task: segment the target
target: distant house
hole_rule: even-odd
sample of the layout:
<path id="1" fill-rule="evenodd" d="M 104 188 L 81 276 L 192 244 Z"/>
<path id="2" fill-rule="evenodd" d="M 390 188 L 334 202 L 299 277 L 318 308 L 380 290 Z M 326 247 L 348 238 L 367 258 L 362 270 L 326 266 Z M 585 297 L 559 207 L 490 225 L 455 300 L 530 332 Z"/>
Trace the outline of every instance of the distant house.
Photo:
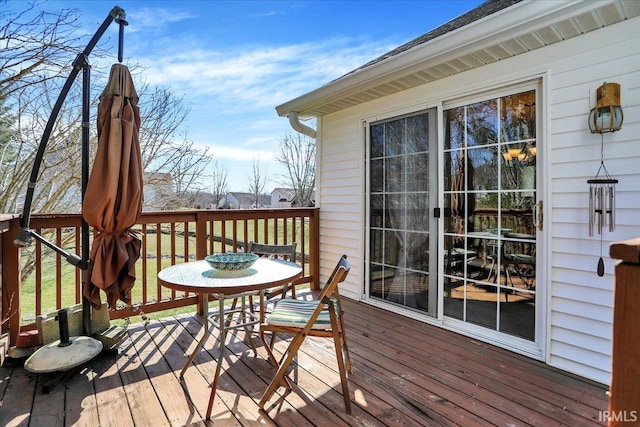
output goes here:
<path id="1" fill-rule="evenodd" d="M 482 5 L 327 84 L 276 107 L 279 116 L 288 117 L 293 128 L 317 139 L 317 200 L 320 211 L 320 275 L 327 278 L 340 255 L 347 254 L 353 269 L 341 289 L 343 295 L 488 342 L 607 385 L 611 374 L 614 262 L 606 256 L 609 243 L 640 236 L 640 0 L 563 1 L 493 0 Z M 618 178 L 616 230 L 590 236 L 589 181 L 598 171 L 602 154 L 610 174 Z M 619 83 L 624 123 L 616 133 L 591 134 L 587 121 L 602 82 Z M 299 122 L 298 117 L 317 118 L 318 132 Z M 595 273 L 599 258 L 604 252 L 605 272 L 602 278 Z M 601 98 L 606 99 L 617 91 L 603 89 Z"/>
<path id="2" fill-rule="evenodd" d="M 219 202 L 219 209 L 244 209 L 265 208 L 269 208 L 271 203 L 271 195 L 259 195 L 258 204 L 256 207 L 255 199 L 255 195 L 250 193 L 230 192 Z"/>
<path id="3" fill-rule="evenodd" d="M 294 189 L 286 188 L 275 188 L 271 194 L 271 207 L 289 208 L 292 207 L 311 207 L 315 205 L 315 193 L 312 194 L 311 201 L 306 206 L 302 206 L 298 201 Z"/>
<path id="4" fill-rule="evenodd" d="M 215 196 L 210 193 L 202 191 L 196 191 L 191 193 L 191 196 L 193 200 L 192 207 L 198 209 L 213 209 L 218 208 L 214 204 Z"/>
<path id="5" fill-rule="evenodd" d="M 292 201 L 295 195 L 294 190 L 289 188 L 275 188 L 271 193 L 271 202 L 270 206 L 273 208 L 288 208 L 292 206 Z"/>

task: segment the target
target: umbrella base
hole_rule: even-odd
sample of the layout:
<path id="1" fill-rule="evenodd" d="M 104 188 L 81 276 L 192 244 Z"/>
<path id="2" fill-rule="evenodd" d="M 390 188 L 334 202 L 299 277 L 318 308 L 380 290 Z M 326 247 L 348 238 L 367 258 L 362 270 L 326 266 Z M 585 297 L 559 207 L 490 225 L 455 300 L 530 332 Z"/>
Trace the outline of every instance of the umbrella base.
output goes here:
<path id="1" fill-rule="evenodd" d="M 34 373 L 48 373 L 53 372 L 66 371 L 81 365 L 96 357 L 103 350 L 103 345 L 100 341 L 90 337 L 84 336 L 76 336 L 70 338 L 71 344 L 63 347 L 59 346 L 60 341 L 55 341 L 42 347 L 32 354 L 25 362 L 24 367 L 27 371 Z"/>

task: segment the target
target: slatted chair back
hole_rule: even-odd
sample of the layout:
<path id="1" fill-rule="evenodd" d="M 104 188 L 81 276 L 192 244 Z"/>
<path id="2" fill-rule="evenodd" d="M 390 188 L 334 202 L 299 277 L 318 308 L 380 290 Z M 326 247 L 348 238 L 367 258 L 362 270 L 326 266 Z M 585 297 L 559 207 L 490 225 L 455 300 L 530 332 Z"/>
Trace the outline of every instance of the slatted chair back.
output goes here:
<path id="1" fill-rule="evenodd" d="M 285 260 L 295 262 L 296 258 L 296 253 L 297 241 L 290 244 L 283 244 L 281 245 L 257 243 L 253 241 L 250 241 L 247 248 L 248 252 L 256 254 L 260 256 Z M 276 288 L 269 289 L 265 291 L 265 298 L 268 300 L 278 296 L 285 298 L 288 291 L 291 290 L 292 298 L 296 298 L 295 290 L 295 284 L 291 283 L 284 286 L 280 286 Z"/>
<path id="2" fill-rule="evenodd" d="M 284 259 L 295 263 L 296 257 L 296 252 L 297 242 L 293 242 L 292 244 L 284 244 L 280 245 L 257 243 L 251 240 L 248 245 L 248 252 L 256 254 L 260 256 L 266 256 L 272 258 Z"/>

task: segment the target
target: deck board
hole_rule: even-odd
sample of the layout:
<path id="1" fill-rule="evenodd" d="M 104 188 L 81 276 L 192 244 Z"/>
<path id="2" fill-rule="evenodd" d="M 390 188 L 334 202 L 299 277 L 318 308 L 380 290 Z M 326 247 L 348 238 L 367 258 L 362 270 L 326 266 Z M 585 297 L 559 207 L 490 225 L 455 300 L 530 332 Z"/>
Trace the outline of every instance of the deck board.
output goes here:
<path id="1" fill-rule="evenodd" d="M 0 408 L 0 425 L 5 426 L 28 426 L 29 421 L 32 410 L 35 391 L 36 378 L 31 377 L 23 368 L 6 367 L 2 366 L 0 369 L 2 381 L 6 384 L 2 398 L 2 404 Z"/>
<path id="2" fill-rule="evenodd" d="M 128 357 L 121 349 L 118 356 L 101 356 L 95 359 L 88 365 L 95 373 L 95 377 L 93 381 L 98 409 L 99 425 L 104 426 L 133 427 L 134 426 L 132 410 L 130 411 L 125 391 L 116 360 L 123 357 Z M 64 425 L 74 425 L 73 422 Z"/>
<path id="3" fill-rule="evenodd" d="M 555 422 L 561 422 L 570 425 L 583 425 L 583 419 L 564 410 L 558 411 L 558 404 L 569 405 L 573 402 L 559 399 L 557 395 L 551 397 L 556 403 L 550 404 L 544 400 L 544 395 L 535 382 L 514 373 L 505 375 L 513 355 L 509 353 L 495 351 L 491 354 L 481 351 L 487 345 L 469 340 L 457 340 L 452 343 L 446 338 L 447 334 L 436 337 L 424 337 L 420 340 L 415 339 L 422 326 L 412 321 L 403 322 L 403 326 L 394 330 L 394 339 L 391 346 L 385 345 L 390 339 L 388 329 L 376 325 L 385 324 L 381 320 L 382 312 L 373 317 L 365 313 L 367 317 L 363 319 L 354 315 L 349 320 L 360 330 L 367 330 L 367 336 L 378 343 L 372 347 L 389 358 L 393 358 L 404 365 L 399 371 L 414 376 L 413 381 L 436 396 L 434 400 L 444 416 L 450 418 L 442 404 L 449 401 L 457 407 L 464 407 L 472 402 L 474 406 L 473 414 L 484 419 L 483 423 L 488 422 L 501 425 L 518 425 L 524 423 L 535 425 L 551 425 Z M 419 329 L 407 327 L 411 324 Z"/>
<path id="4" fill-rule="evenodd" d="M 55 386 L 46 394 L 36 392 L 34 395 L 34 400 L 30 418 L 30 425 L 47 426 L 64 426 L 65 414 L 65 387 Z M 38 388 L 42 388 L 40 382 L 44 378 L 40 377 L 38 380 Z"/>
<path id="5" fill-rule="evenodd" d="M 256 358 L 242 333 L 229 336 L 211 421 L 204 421 L 217 354 L 216 335 L 211 335 L 181 380 L 178 374 L 202 332 L 203 317 L 185 314 L 129 326 L 126 337 L 118 345 L 117 354 L 102 354 L 86 365 L 64 375 L 27 373 L 20 365 L 0 367 L 0 426 L 204 426 L 276 426 L 280 427 L 319 426 L 476 426 L 499 425 L 528 426 L 603 426 L 598 413 L 607 409 L 606 387 L 550 367 L 542 363 L 497 347 L 367 305 L 345 300 L 346 323 L 353 368 L 349 387 L 354 414 L 345 414 L 336 359 L 330 339 L 309 338 L 304 344 L 290 375 L 297 381 L 290 393 L 280 387 L 263 412 L 256 405 L 274 372 L 261 345 Z M 285 349 L 287 341 L 279 339 L 275 347 L 277 353 Z"/>
<path id="6" fill-rule="evenodd" d="M 72 376 L 66 383 L 67 389 L 65 407 L 65 423 L 70 424 L 92 426 L 101 424 L 98 417 L 98 406 L 96 396 L 94 389 L 94 383 L 92 380 L 95 375 L 93 370 L 82 367 L 77 375 Z"/>

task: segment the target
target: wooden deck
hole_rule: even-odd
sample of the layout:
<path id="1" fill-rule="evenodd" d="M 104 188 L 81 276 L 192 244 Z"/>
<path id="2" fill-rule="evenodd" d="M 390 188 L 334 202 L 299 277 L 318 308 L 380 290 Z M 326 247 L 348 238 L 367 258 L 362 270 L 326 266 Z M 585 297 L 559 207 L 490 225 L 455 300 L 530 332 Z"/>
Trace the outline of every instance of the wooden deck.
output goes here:
<path id="1" fill-rule="evenodd" d="M 197 357 L 181 382 L 177 377 L 196 336 L 201 333 L 202 318 L 185 315 L 130 326 L 127 337 L 119 343 L 117 354 L 99 356 L 83 367 L 64 374 L 32 374 L 7 362 L 0 370 L 0 426 L 188 426 L 192 425 L 241 426 L 266 425 L 289 426 L 493 426 L 580 426 L 601 425 L 599 411 L 607 410 L 606 388 L 513 353 L 366 305 L 346 300 L 345 304 L 347 329 L 354 371 L 350 378 L 350 393 L 354 408 L 351 417 L 345 413 L 331 340 L 307 339 L 298 360 L 298 368 L 290 374 L 298 380 L 291 393 L 273 398 L 266 414 L 258 412 L 257 402 L 275 370 L 267 363 L 264 348 L 256 358 L 241 336 L 230 337 L 211 422 L 203 421 L 209 395 L 208 385 L 215 368 L 214 337 Z"/>

